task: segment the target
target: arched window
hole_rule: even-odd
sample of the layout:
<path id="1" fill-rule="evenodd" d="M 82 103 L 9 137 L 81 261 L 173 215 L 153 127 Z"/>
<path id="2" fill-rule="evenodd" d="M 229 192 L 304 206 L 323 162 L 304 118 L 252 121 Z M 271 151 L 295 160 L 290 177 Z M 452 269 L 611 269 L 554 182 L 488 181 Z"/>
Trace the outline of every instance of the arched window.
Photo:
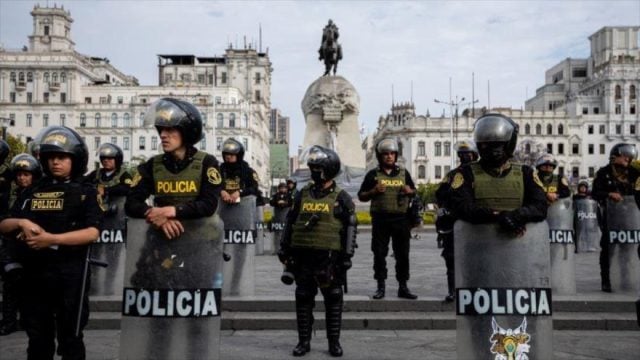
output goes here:
<path id="1" fill-rule="evenodd" d="M 235 113 L 231 113 L 230 115 L 229 113 L 229 126 L 230 128 L 234 128 L 235 126 L 235 122 L 236 118 Z"/>
<path id="2" fill-rule="evenodd" d="M 531 132 L 531 128 L 530 124 L 525 124 L 525 135 L 529 135 Z"/>
<path id="3" fill-rule="evenodd" d="M 423 141 L 419 141 L 418 144 L 418 156 L 425 156 L 425 142 Z"/>
<path id="4" fill-rule="evenodd" d="M 52 82 L 54 83 L 58 82 L 58 74 L 55 72 L 53 72 L 52 75 Z"/>
<path id="5" fill-rule="evenodd" d="M 49 83 L 50 79 L 49 73 L 48 72 L 44 72 L 43 77 L 44 84 L 45 83 Z"/>
<path id="6" fill-rule="evenodd" d="M 528 143 L 526 143 L 525 146 L 525 154 L 530 154 L 531 152 L 531 145 Z"/>
<path id="7" fill-rule="evenodd" d="M 444 142 L 444 156 L 450 156 L 451 154 L 451 142 L 447 141 L 448 142 Z"/>
<path id="8" fill-rule="evenodd" d="M 243 119 L 242 123 L 242 127 L 244 128 L 248 128 L 248 116 L 245 112 L 245 114 L 243 114 L 242 119 Z"/>
<path id="9" fill-rule="evenodd" d="M 141 112 L 139 116 L 140 127 L 144 127 L 144 122 L 145 112 Z"/>
<path id="10" fill-rule="evenodd" d="M 11 72 L 10 75 L 10 82 L 16 82 L 16 74 L 15 72 Z"/>
<path id="11" fill-rule="evenodd" d="M 123 126 L 125 127 L 129 127 L 131 126 L 130 121 L 130 117 L 129 113 L 125 113 L 123 116 Z"/>
<path id="12" fill-rule="evenodd" d="M 424 165 L 419 165 L 418 168 L 418 178 L 420 179 L 424 179 L 426 178 L 426 174 L 425 167 Z"/>
<path id="13" fill-rule="evenodd" d="M 86 125 L 86 115 L 84 112 L 80 114 L 80 127 L 85 127 Z"/>
<path id="14" fill-rule="evenodd" d="M 25 81 L 25 76 L 24 72 L 20 72 L 18 75 L 18 81 L 23 82 Z"/>
<path id="15" fill-rule="evenodd" d="M 61 72 L 60 77 L 60 82 L 62 83 L 66 83 L 66 74 L 65 72 Z"/>
<path id="16" fill-rule="evenodd" d="M 224 123 L 223 125 L 224 118 L 222 113 L 218 113 L 217 115 L 216 124 L 216 128 L 223 128 Z"/>
<path id="17" fill-rule="evenodd" d="M 434 143 L 434 156 L 442 156 L 442 145 L 440 141 Z"/>
<path id="18" fill-rule="evenodd" d="M 631 100 L 635 100 L 637 98 L 636 89 L 635 85 L 630 85 L 629 91 L 630 91 L 629 97 Z"/>
<path id="19" fill-rule="evenodd" d="M 111 127 L 115 128 L 116 126 L 117 128 L 117 115 L 116 113 L 112 113 L 111 118 Z"/>
<path id="20" fill-rule="evenodd" d="M 553 131 L 553 126 L 551 124 L 547 124 L 546 129 L 546 133 L 547 135 L 551 135 Z"/>
<path id="21" fill-rule="evenodd" d="M 31 72 L 27 72 L 27 82 L 33 82 L 33 73 Z"/>
<path id="22" fill-rule="evenodd" d="M 541 135 L 542 131 L 541 128 L 542 130 L 541 124 L 536 124 L 536 135 Z"/>
<path id="23" fill-rule="evenodd" d="M 615 90 L 615 98 L 616 100 L 620 100 L 622 97 L 621 87 L 620 85 L 616 85 Z"/>
<path id="24" fill-rule="evenodd" d="M 562 124 L 559 124 L 557 129 L 558 135 L 563 135 L 563 131 L 564 129 Z"/>
<path id="25" fill-rule="evenodd" d="M 100 113 L 96 113 L 95 116 L 95 125 L 98 129 L 101 125 L 101 115 Z"/>

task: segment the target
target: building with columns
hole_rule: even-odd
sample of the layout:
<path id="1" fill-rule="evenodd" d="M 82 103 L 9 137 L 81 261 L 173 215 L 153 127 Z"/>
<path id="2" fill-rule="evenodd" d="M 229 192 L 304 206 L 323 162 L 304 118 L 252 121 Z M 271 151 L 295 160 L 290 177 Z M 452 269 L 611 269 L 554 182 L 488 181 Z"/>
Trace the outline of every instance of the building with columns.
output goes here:
<path id="1" fill-rule="evenodd" d="M 607 164 L 611 147 L 620 142 L 637 143 L 640 139 L 640 117 L 638 113 L 640 80 L 640 50 L 638 46 L 639 26 L 604 27 L 589 37 L 591 53 L 588 59 L 577 59 L 567 58 L 546 71 L 544 85 L 537 89 L 535 97 L 526 100 L 524 109 L 492 108 L 490 112 L 498 112 L 510 117 L 520 125 L 520 131 L 517 152 L 518 158 L 527 162 L 535 160 L 527 156 L 544 152 L 552 153 L 559 161 L 559 168 L 574 184 L 581 179 L 592 178 L 599 167 Z M 379 118 L 377 129 L 367 151 L 367 169 L 374 167 L 376 162 L 373 146 L 380 139 L 387 136 L 396 138 L 400 146 L 400 162 L 404 164 L 413 176 L 416 183 L 430 183 L 439 182 L 449 170 L 455 153 L 451 154 L 450 145 L 459 140 L 472 138 L 474 120 L 468 108 L 457 118 L 416 115 L 414 103 L 392 104 L 391 112 Z M 452 125 L 454 135 L 452 140 L 450 133 Z"/>
<path id="2" fill-rule="evenodd" d="M 258 172 L 263 190 L 269 187 L 269 130 L 271 74 L 272 69 L 268 54 L 251 48 L 235 49 L 230 46 L 221 57 L 200 57 L 192 55 L 158 55 L 159 78 L 157 86 L 140 86 L 135 77 L 124 74 L 109 63 L 109 59 L 87 56 L 77 52 L 72 37 L 71 26 L 73 22 L 70 12 L 61 7 L 41 7 L 36 4 L 31 13 L 33 20 L 33 32 L 29 37 L 29 47 L 21 49 L 0 48 L 0 117 L 10 133 L 25 142 L 35 137 L 39 130 L 50 125 L 65 125 L 76 129 L 85 139 L 89 148 L 90 163 L 97 165 L 95 154 L 101 143 L 113 142 L 124 150 L 124 163 L 134 165 L 151 157 L 161 151 L 159 137 L 154 127 L 144 126 L 142 121 L 146 108 L 154 101 L 162 97 L 175 97 L 191 102 L 200 110 L 205 121 L 205 138 L 195 146 L 220 158 L 221 143 L 231 136 L 239 140 L 246 146 L 245 160 Z"/>

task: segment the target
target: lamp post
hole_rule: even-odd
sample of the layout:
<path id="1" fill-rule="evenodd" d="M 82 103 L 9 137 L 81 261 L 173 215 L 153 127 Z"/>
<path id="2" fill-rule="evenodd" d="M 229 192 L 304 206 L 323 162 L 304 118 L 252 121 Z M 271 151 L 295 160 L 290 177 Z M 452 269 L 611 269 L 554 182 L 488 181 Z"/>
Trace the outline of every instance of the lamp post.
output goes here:
<path id="1" fill-rule="evenodd" d="M 434 102 L 437 103 L 447 105 L 450 107 L 451 120 L 450 127 L 450 159 L 451 169 L 455 168 L 454 143 L 454 120 L 457 133 L 457 128 L 459 109 L 459 105 L 470 105 L 474 104 L 478 102 L 478 99 L 471 102 L 464 103 L 465 97 L 458 99 L 457 94 L 454 101 L 447 102 L 434 99 Z"/>

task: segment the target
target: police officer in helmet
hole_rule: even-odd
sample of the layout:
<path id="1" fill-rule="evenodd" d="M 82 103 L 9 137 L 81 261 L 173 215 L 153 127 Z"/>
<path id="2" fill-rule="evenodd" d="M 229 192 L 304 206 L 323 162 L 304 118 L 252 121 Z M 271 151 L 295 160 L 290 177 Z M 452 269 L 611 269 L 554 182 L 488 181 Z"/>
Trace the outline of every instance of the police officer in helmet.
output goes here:
<path id="1" fill-rule="evenodd" d="M 514 164 L 510 161 L 517 143 L 518 126 L 511 118 L 498 114 L 489 113 L 479 118 L 476 122 L 474 132 L 474 139 L 477 145 L 480 158 L 478 162 L 466 164 L 456 169 L 450 182 L 450 205 L 456 217 L 473 224 L 498 223 L 503 231 L 520 236 L 526 232 L 526 223 L 544 221 L 547 213 L 547 203 L 542 184 L 533 169 L 525 165 Z"/>
<path id="2" fill-rule="evenodd" d="M 3 140 L 0 140 L 0 215 L 6 214 L 9 209 L 9 201 L 11 189 L 11 183 L 12 175 L 9 166 L 6 165 L 5 162 L 10 152 L 10 148 L 7 142 Z"/>
<path id="3" fill-rule="evenodd" d="M 438 207 L 436 226 L 439 247 L 443 248 L 441 255 L 445 259 L 448 292 L 445 298 L 446 303 L 454 301 L 455 281 L 454 250 L 453 239 L 453 226 L 456 219 L 450 210 L 449 199 L 448 193 L 451 185 L 450 181 L 455 173 L 455 169 L 446 175 L 436 191 L 436 200 Z M 479 155 L 475 143 L 469 140 L 464 140 L 456 143 L 456 150 L 461 166 L 478 160 Z"/>
<path id="4" fill-rule="evenodd" d="M 82 284 L 88 275 L 85 271 L 85 262 L 89 244 L 97 240 L 101 223 L 101 211 L 96 190 L 81 181 L 87 167 L 88 153 L 84 140 L 73 130 L 67 127 L 57 126 L 48 129 L 40 142 L 40 161 L 45 177 L 18 197 L 12 207 L 10 217 L 0 222 L 0 232 L 16 234 L 22 240 L 18 249 L 18 258 L 24 269 L 23 321 L 29 340 L 27 359 L 52 359 L 55 351 L 55 339 L 59 340 L 57 352 L 64 359 L 85 359 L 85 351 L 82 330 L 87 323 L 89 313 L 87 289 L 81 294 Z M 77 314 L 81 309 L 80 320 Z"/>
<path id="5" fill-rule="evenodd" d="M 310 351 L 310 343 L 313 321 L 314 300 L 319 287 L 324 299 L 326 314 L 326 328 L 330 355 L 336 357 L 342 356 L 343 351 L 339 341 L 343 300 L 342 286 L 345 285 L 346 272 L 351 266 L 351 259 L 354 253 L 357 222 L 355 215 L 355 207 L 350 196 L 335 183 L 334 178 L 339 173 L 341 164 L 338 155 L 332 150 L 317 145 L 311 147 L 307 156 L 307 164 L 311 172 L 312 181 L 297 194 L 292 208 L 288 214 L 287 220 L 278 255 L 281 262 L 294 273 L 296 285 L 296 311 L 299 342 L 293 351 L 293 356 L 302 356 Z"/>
<path id="6" fill-rule="evenodd" d="M 286 181 L 287 191 L 290 196 L 291 200 L 295 199 L 295 195 L 297 194 L 297 182 L 295 178 L 291 177 L 288 177 Z"/>
<path id="7" fill-rule="evenodd" d="M 573 200 L 587 199 L 591 197 L 589 191 L 589 184 L 588 182 L 583 180 L 578 183 L 577 192 L 577 193 L 573 195 Z"/>
<path id="8" fill-rule="evenodd" d="M 538 176 L 542 183 L 545 191 L 548 202 L 551 204 L 560 199 L 566 198 L 570 196 L 571 192 L 568 186 L 568 181 L 562 174 L 558 175 L 552 174 L 558 165 L 557 161 L 552 154 L 542 154 L 536 161 L 535 166 L 538 172 Z"/>
<path id="9" fill-rule="evenodd" d="M 599 169 L 596 174 L 593 183 L 592 198 L 598 202 L 603 210 L 603 214 L 601 224 L 602 233 L 600 246 L 601 246 L 600 262 L 601 276 L 601 289 L 605 292 L 611 292 L 611 286 L 609 268 L 609 233 L 607 223 L 607 200 L 618 202 L 623 201 L 623 196 L 630 195 L 634 195 L 637 204 L 640 208 L 640 172 L 630 164 L 638 157 L 638 152 L 634 144 L 624 143 L 618 143 L 611 148 L 610 153 L 610 160 L 608 165 Z"/>
<path id="10" fill-rule="evenodd" d="M 123 152 L 116 144 L 106 143 L 100 146 L 97 152 L 102 167 L 91 172 L 86 178 L 87 181 L 96 185 L 99 194 L 105 199 L 109 199 L 113 197 L 126 196 L 129 192 L 132 181 L 131 175 L 122 167 L 123 159 Z"/>
<path id="11" fill-rule="evenodd" d="M 222 154 L 224 162 L 220 167 L 223 180 L 223 188 L 221 192 L 221 199 L 225 202 L 231 204 L 239 202 L 241 197 L 252 195 L 258 196 L 259 192 L 258 184 L 259 179 L 257 174 L 244 159 L 245 151 L 244 147 L 240 142 L 233 138 L 229 138 L 222 144 Z"/>
<path id="12" fill-rule="evenodd" d="M 371 201 L 370 211 L 372 219 L 372 249 L 374 256 L 374 277 L 377 281 L 377 289 L 372 299 L 382 299 L 385 295 L 385 281 L 387 277 L 386 257 L 389 249 L 389 241 L 391 240 L 396 263 L 396 278 L 399 283 L 398 297 L 415 300 L 417 296 L 410 292 L 407 283 L 409 276 L 410 225 L 407 213 L 410 201 L 415 193 L 415 186 L 408 171 L 396 165 L 398 158 L 398 144 L 394 139 L 384 138 L 378 142 L 375 148 L 379 166 L 367 173 L 358 193 L 359 200 L 364 202 Z"/>

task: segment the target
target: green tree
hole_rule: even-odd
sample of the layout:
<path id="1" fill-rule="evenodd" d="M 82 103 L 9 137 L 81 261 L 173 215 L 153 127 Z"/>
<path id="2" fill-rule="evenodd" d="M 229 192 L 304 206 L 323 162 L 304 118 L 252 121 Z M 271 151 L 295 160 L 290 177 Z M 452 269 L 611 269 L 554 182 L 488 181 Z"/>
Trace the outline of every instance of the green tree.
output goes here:
<path id="1" fill-rule="evenodd" d="M 417 192 L 423 204 L 436 203 L 435 193 L 439 185 L 438 183 L 429 183 L 427 184 L 419 184 L 417 188 Z"/>
<path id="2" fill-rule="evenodd" d="M 22 143 L 20 139 L 8 133 L 7 133 L 6 137 L 6 141 L 8 144 L 10 148 L 10 152 L 5 162 L 8 164 L 14 156 L 26 152 L 27 148 L 26 144 Z"/>

